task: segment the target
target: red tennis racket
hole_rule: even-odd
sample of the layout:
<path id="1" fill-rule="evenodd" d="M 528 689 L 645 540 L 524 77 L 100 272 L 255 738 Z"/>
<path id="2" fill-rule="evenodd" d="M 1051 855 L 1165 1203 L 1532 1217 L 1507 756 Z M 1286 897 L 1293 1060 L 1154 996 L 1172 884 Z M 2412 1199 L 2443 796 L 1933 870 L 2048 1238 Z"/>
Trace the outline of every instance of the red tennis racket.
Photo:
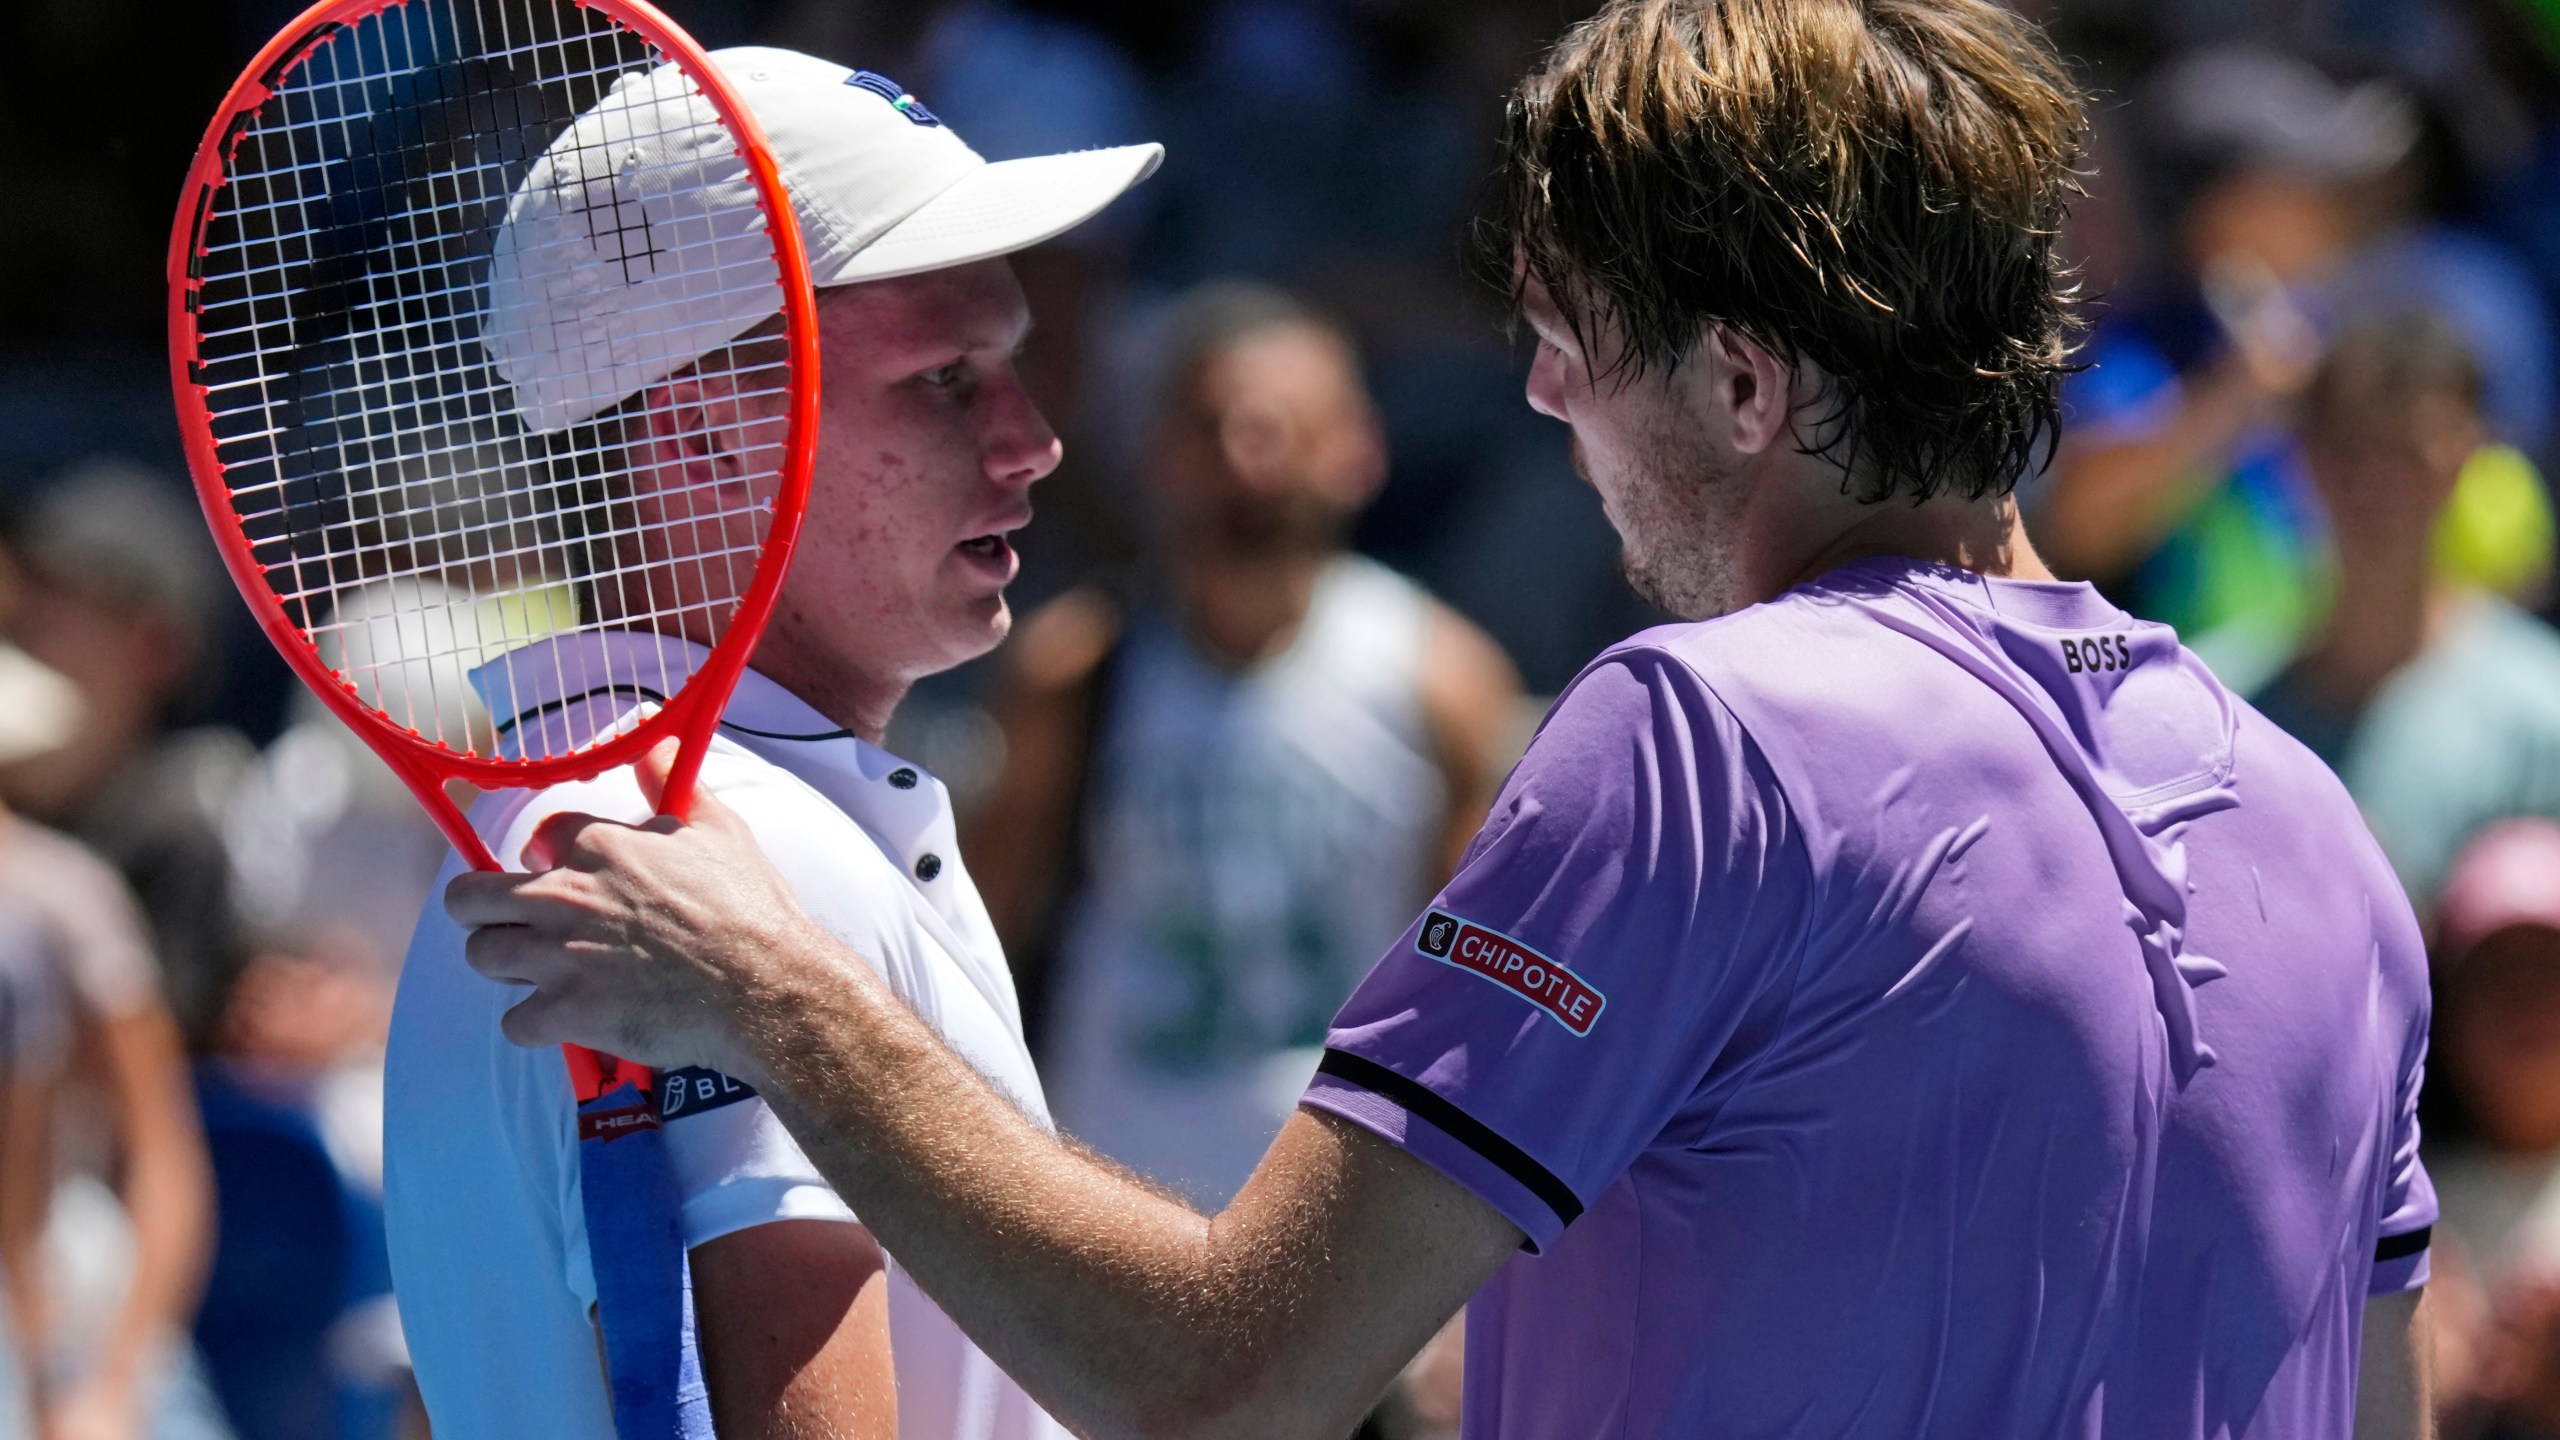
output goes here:
<path id="1" fill-rule="evenodd" d="M 272 641 L 304 682 L 397 772 L 472 866 L 498 868 L 448 787 L 538 787 L 596 775 L 671 735 L 682 743 L 662 808 L 681 815 L 720 715 L 774 606 L 806 500 L 819 396 L 812 289 L 790 203 L 755 121 L 697 45 L 642 0 L 324 0 L 263 49 L 225 97 L 189 172 L 168 258 L 173 379 L 193 481 L 230 573 Z M 706 1424 L 689 1345 L 679 1344 L 683 1261 L 656 1142 L 580 1146 L 618 1422 L 626 1436 L 691 1434 Z M 585 693 L 631 696 L 609 729 L 496 721 L 470 700 L 467 673 L 561 655 L 558 639 L 611 631 L 634 637 L 578 649 Z M 589 1142 L 654 1118 L 648 1071 L 572 1050 L 569 1065 Z"/>
<path id="2" fill-rule="evenodd" d="M 665 808 L 680 814 L 717 719 L 774 605 L 805 503 L 819 396 L 812 292 L 790 204 L 754 120 L 694 42 L 641 0 L 328 0 L 304 14 L 250 63 L 209 127 L 188 179 L 168 258 L 173 377 L 191 471 L 230 575 L 296 674 L 401 776 L 472 865 L 496 867 L 446 787 L 534 787 L 591 777 L 673 734 L 683 745 Z M 540 637 L 612 629 L 697 642 L 623 648 L 591 684 L 655 699 L 656 710 L 628 728 L 584 736 L 541 725 L 510 737 L 468 701 L 463 675 Z"/>

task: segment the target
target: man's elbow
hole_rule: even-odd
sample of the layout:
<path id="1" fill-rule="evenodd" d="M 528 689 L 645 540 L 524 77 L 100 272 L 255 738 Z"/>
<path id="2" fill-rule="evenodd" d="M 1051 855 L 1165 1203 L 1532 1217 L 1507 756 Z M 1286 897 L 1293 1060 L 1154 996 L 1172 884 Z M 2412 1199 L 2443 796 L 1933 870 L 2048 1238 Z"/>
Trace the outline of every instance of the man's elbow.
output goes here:
<path id="1" fill-rule="evenodd" d="M 1170 1384 L 1151 1385 L 1133 1397 L 1119 1425 L 1106 1424 L 1097 1434 L 1130 1436 L 1134 1440 L 1341 1440 L 1356 1429 L 1365 1408 L 1319 1393 L 1324 1387 L 1278 1382 L 1274 1368 L 1235 1357 L 1220 1357 L 1218 1361 Z"/>

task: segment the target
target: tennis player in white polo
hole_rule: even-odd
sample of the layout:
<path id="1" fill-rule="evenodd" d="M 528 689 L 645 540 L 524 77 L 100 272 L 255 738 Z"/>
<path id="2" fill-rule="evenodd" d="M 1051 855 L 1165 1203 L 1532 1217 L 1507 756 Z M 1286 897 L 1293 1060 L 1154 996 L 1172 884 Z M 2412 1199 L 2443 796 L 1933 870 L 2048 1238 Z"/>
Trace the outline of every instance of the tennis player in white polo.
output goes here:
<path id="1" fill-rule="evenodd" d="M 1075 227 L 1155 169 L 1163 152 L 1153 144 L 988 164 L 893 82 L 784 50 L 730 49 L 713 56 L 766 131 L 808 249 L 818 296 L 823 399 L 811 498 L 793 572 L 702 770 L 702 784 L 745 818 L 808 905 L 1029 1117 L 1047 1123 L 1004 957 L 955 847 L 948 797 L 937 780 L 878 748 L 891 713 L 915 680 L 986 652 L 1010 626 L 1003 592 L 1018 563 L 1006 537 L 1030 519 L 1029 488 L 1058 464 L 1059 442 L 1022 387 L 1013 363 L 1030 318 L 1005 255 Z M 611 1440 L 614 1430 L 595 1329 L 569 1086 L 559 1055 L 508 1045 L 499 1018 L 520 993 L 469 970 L 460 929 L 431 903 L 416 930 L 394 1014 L 388 1067 L 387 1192 L 397 1299 L 438 1440 Z M 678 1176 L 711 1411 L 723 1440 L 857 1435 L 928 1440 L 1028 1440 L 1061 1432 L 896 1269 L 751 1090 L 708 1071 L 672 1071 L 661 1080 L 666 1141 Z M 561 349 L 611 343 L 610 324 L 543 314 L 542 267 L 595 263 L 600 237 L 569 188 L 526 183 L 511 203 L 485 340 L 533 430 L 580 422 L 621 398 L 564 396 L 558 376 L 594 369 Z M 599 647 L 685 645 L 674 638 L 610 633 L 557 639 L 473 678 L 501 727 L 606 728 L 648 698 L 574 686 Z M 581 784 L 485 797 L 471 820 L 510 866 L 543 820 L 565 809 L 641 820 L 651 812 L 629 771 Z"/>

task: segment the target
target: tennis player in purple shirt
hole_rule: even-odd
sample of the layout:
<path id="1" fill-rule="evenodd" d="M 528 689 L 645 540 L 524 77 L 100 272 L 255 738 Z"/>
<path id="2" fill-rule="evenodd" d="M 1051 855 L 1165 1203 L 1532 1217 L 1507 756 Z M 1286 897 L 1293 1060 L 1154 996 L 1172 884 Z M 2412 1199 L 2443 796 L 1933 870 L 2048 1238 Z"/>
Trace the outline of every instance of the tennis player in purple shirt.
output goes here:
<path id="1" fill-rule="evenodd" d="M 1455 877 L 1344 1007 L 1302 1108 L 1229 1209 L 1204 1218 L 1029 1123 L 797 908 L 738 823 L 706 799 L 691 825 L 556 822 L 544 876 L 464 876 L 447 895 L 483 972 L 528 986 L 508 1033 L 723 1069 L 760 1089 L 897 1260 L 1050 1411 L 1083 1434 L 1340 1437 L 1446 1317 L 1466 1303 L 1468 1437 L 2412 1438 L 2425 1426 L 2420 1305 L 2435 1200 L 2415 1152 L 2427 977 L 2410 909 L 2338 783 L 2177 644 L 2037 561 L 2009 493 L 2052 444 L 2071 293 L 2050 249 L 2082 137 L 2079 101 L 2038 33 L 1988 0 L 1619 0 L 1569 35 L 1513 100 L 1497 253 L 1538 342 L 1529 402 L 1566 423 L 1641 587 L 1686 622 L 1637 636 L 1599 657 L 1562 695 Z"/>

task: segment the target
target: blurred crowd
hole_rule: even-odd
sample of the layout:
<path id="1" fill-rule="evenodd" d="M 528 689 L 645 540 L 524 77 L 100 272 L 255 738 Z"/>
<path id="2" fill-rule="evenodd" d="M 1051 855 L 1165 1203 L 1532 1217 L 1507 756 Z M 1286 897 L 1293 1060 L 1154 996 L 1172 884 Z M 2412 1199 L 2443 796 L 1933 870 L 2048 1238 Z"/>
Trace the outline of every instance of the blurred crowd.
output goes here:
<path id="1" fill-rule="evenodd" d="M 1055 1110 L 1069 1130 L 1211 1206 L 1235 1191 L 1303 1086 L 1333 1007 L 1449 871 L 1544 704 L 1589 655 L 1655 618 L 1619 580 L 1614 539 L 1551 426 L 1519 400 L 1524 359 L 1467 240 L 1507 82 L 1588 0 L 670 0 L 706 43 L 780 43 L 895 75 L 990 158 L 1159 138 L 1168 166 L 1105 221 L 1017 262 L 1040 323 L 1025 363 L 1068 448 L 1026 542 L 1016 637 L 990 661 L 928 684 L 901 715 L 890 744 L 944 777 L 971 820 L 964 848 L 1014 960 Z M 2049 562 L 2179 632 L 2225 678 L 2338 770 L 2431 928 L 2438 994 L 2426 1143 L 2445 1209 L 2433 1263 L 2447 1435 L 2560 1438 L 2560 633 L 2553 630 L 2554 477 L 2560 467 L 2560 18 L 2533 0 L 2020 0 L 2053 30 L 2097 97 L 2085 196 L 2069 223 L 2091 323 L 2060 450 L 2022 498 Z M 31 136 L 79 115 L 90 141 L 0 152 L 0 513 L 0 1327 L 0 1433 L 63 1440 L 364 1440 L 420 1432 L 389 1292 L 379 1214 L 381 1043 L 408 931 L 444 850 L 390 773 L 302 695 L 232 598 L 187 493 L 165 390 L 160 253 L 181 166 L 234 67 L 298 6 L 217 0 L 178 9 L 59 0 L 0 15 L 0 103 Z M 1444 1434 L 1454 1422 L 1451 1347 L 1437 1344 L 1373 1425 L 1381 1434 Z"/>

